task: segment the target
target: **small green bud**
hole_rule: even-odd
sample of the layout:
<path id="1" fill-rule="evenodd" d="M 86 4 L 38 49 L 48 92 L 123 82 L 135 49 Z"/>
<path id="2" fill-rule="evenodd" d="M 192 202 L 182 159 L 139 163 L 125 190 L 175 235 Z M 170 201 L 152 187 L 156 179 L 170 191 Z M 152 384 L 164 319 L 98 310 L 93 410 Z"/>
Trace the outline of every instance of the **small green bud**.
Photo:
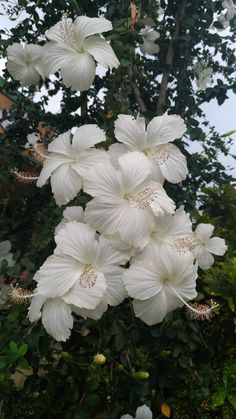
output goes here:
<path id="1" fill-rule="evenodd" d="M 139 379 L 145 380 L 149 378 L 149 373 L 146 371 L 136 371 L 138 372 L 133 372 L 132 375 L 134 378 Z"/>

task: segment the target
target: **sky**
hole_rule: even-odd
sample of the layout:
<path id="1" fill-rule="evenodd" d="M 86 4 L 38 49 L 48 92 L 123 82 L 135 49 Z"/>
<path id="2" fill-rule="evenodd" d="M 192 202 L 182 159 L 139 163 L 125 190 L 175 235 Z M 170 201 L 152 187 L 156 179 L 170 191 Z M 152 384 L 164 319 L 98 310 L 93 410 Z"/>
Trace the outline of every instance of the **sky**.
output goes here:
<path id="1" fill-rule="evenodd" d="M 206 115 L 206 119 L 215 127 L 219 134 L 223 134 L 229 131 L 236 129 L 236 94 L 228 91 L 228 98 L 223 105 L 219 106 L 216 100 L 212 100 L 208 103 L 205 103 L 201 106 L 204 111 Z M 236 178 L 236 164 L 234 159 L 229 156 L 225 156 L 221 153 L 219 153 L 219 160 L 225 165 L 227 172 L 232 173 Z M 9 28 L 16 26 L 18 22 L 26 17 L 26 14 L 22 13 L 19 18 L 15 21 L 11 21 L 6 15 L 0 15 L 0 28 Z M 54 97 L 49 100 L 49 104 L 46 110 L 56 113 L 60 111 L 60 93 L 58 96 Z M 234 140 L 234 141 L 231 147 L 230 152 L 234 155 L 236 155 L 236 132 L 231 136 Z M 196 151 L 201 152 L 201 147 L 197 141 L 194 141 L 191 146 L 191 150 L 194 152 Z M 3 70 L 5 66 L 6 61 L 2 58 L 0 58 L 0 76 L 3 76 Z M 36 95 L 36 100 L 40 100 L 40 94 Z M 0 3 L 0 13 L 4 11 Z M 228 169 L 232 168 L 233 170 Z"/>

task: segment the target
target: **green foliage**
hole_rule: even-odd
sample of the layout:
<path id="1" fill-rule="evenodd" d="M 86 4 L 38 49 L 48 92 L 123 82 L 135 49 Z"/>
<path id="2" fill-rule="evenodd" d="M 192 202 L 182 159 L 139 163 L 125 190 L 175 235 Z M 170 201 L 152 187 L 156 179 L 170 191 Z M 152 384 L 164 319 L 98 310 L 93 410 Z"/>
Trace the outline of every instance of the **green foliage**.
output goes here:
<path id="1" fill-rule="evenodd" d="M 47 335 L 40 323 L 32 326 L 27 319 L 27 307 L 6 302 L 0 310 L 0 419 L 28 418 L 99 419 L 119 419 L 122 414 L 128 413 L 134 415 L 137 407 L 145 403 L 151 407 L 155 417 L 162 418 L 161 405 L 166 402 L 174 419 L 234 419 L 236 410 L 235 355 L 235 296 L 236 261 L 234 251 L 236 240 L 234 231 L 236 222 L 235 193 L 231 183 L 232 179 L 218 159 L 219 151 L 227 155 L 232 140 L 221 136 L 205 120 L 200 104 L 216 98 L 220 105 L 225 102 L 229 90 L 236 90 L 234 75 L 235 57 L 230 44 L 235 42 L 235 22 L 232 22 L 232 32 L 223 38 L 209 30 L 214 12 L 222 10 L 221 1 L 187 1 L 187 7 L 180 34 L 174 45 L 175 53 L 166 94 L 165 111 L 179 114 L 184 118 L 188 128 L 184 149 L 180 141 L 175 141 L 187 157 L 190 176 L 182 185 L 167 185 L 167 191 L 179 205 L 184 204 L 198 222 L 210 222 L 216 226 L 216 234 L 225 238 L 229 249 L 223 261 L 216 260 L 214 267 L 200 274 L 198 302 L 209 302 L 212 297 L 221 306 L 211 322 L 192 321 L 182 309 L 169 314 L 161 324 L 149 327 L 135 318 L 128 298 L 121 306 L 110 308 L 100 321 L 76 319 L 72 337 L 65 343 L 59 344 Z M 11 240 L 16 265 L 10 269 L 4 262 L 0 268 L 6 284 L 17 282 L 30 289 L 35 286 L 31 278 L 54 248 L 54 228 L 61 220 L 63 208 L 56 207 L 49 186 L 39 189 L 33 184 L 20 184 L 9 169 L 39 172 L 41 164 L 23 150 L 27 134 L 37 130 L 38 122 L 42 121 L 56 134 L 85 123 L 96 123 L 107 132 L 106 148 L 114 141 L 113 130 L 115 119 L 119 113 L 137 114 L 140 110 L 130 80 L 130 70 L 147 108 L 143 113 L 147 120 L 156 115 L 156 108 L 160 87 L 160 78 L 166 67 L 166 59 L 170 36 L 174 30 L 174 21 L 180 2 L 176 0 L 162 0 L 160 5 L 166 9 L 165 18 L 159 22 L 157 1 L 138 1 L 141 17 L 134 31 L 130 27 L 129 1 L 79 0 L 49 2 L 17 0 L 16 4 L 3 2 L 12 21 L 25 10 L 24 18 L 11 32 L 11 37 L 6 37 L 3 29 L 0 48 L 4 57 L 8 44 L 20 41 L 42 43 L 42 34 L 61 18 L 62 11 L 68 10 L 72 18 L 84 13 L 90 16 L 104 15 L 112 21 L 114 29 L 107 35 L 122 65 L 118 69 L 102 78 L 96 76 L 93 88 L 79 96 L 62 87 L 61 111 L 55 115 L 45 109 L 49 99 L 55 97 L 61 87 L 59 75 L 55 74 L 55 82 L 45 81 L 47 92 L 43 93 L 39 103 L 33 101 L 36 91 L 36 87 L 22 88 L 5 73 L 6 81 L 2 81 L 1 89 L 14 100 L 14 106 L 2 116 L 12 122 L 0 137 L 1 157 L 0 190 L 1 240 Z M 149 21 L 160 33 L 160 53 L 155 61 L 135 54 L 136 43 L 141 41 L 139 31 Z M 202 59 L 207 60 L 219 77 L 213 86 L 199 92 L 192 90 L 193 64 Z M 197 140 L 204 152 L 189 154 L 188 144 Z M 96 353 L 103 353 L 107 359 L 105 365 L 97 365 L 93 360 Z M 81 193 L 71 204 L 85 205 L 90 198 Z M 92 104 L 87 112 L 80 111 L 88 101 Z M 201 213 L 195 208 L 199 198 Z M 221 55 L 221 61 L 212 58 L 217 54 Z M 18 383 L 12 378 L 17 371 Z M 43 139 L 46 145 L 50 140 L 47 136 Z"/>

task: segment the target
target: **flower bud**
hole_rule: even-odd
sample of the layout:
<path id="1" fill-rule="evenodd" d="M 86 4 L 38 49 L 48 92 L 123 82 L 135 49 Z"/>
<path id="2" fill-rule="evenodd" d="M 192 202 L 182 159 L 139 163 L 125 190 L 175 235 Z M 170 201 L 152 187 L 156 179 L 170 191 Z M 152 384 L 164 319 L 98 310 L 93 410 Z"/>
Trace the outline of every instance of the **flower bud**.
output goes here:
<path id="1" fill-rule="evenodd" d="M 149 373 L 146 371 L 136 371 L 138 372 L 133 372 L 132 376 L 137 379 L 140 379 L 145 380 L 149 378 Z"/>
<path id="2" fill-rule="evenodd" d="M 98 364 L 99 365 L 104 365 L 106 362 L 106 358 L 103 354 L 97 353 L 94 357 L 94 363 Z"/>

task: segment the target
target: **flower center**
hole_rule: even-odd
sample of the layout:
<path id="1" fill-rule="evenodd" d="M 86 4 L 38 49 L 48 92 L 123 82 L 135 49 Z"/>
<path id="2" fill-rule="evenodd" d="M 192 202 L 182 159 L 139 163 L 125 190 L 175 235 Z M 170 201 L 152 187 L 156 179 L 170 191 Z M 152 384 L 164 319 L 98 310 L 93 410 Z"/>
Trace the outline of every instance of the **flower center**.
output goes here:
<path id="1" fill-rule="evenodd" d="M 131 205 L 133 208 L 144 209 L 147 207 L 158 198 L 158 191 L 155 190 L 152 186 L 148 186 L 143 190 L 137 193 L 132 197 L 130 201 Z"/>
<path id="2" fill-rule="evenodd" d="M 152 152 L 148 152 L 147 154 L 150 159 L 154 164 L 159 166 L 163 164 L 169 159 L 171 150 L 171 145 L 169 144 L 166 144 L 162 145 L 156 150 Z"/>
<path id="3" fill-rule="evenodd" d="M 178 238 L 176 238 L 170 242 L 170 246 L 171 246 L 173 250 L 179 253 L 185 253 L 188 251 L 192 251 L 198 244 L 196 240 L 193 236 L 190 235 L 186 235 Z"/>
<path id="4" fill-rule="evenodd" d="M 98 273 L 92 269 L 91 265 L 86 265 L 86 267 L 83 273 L 80 275 L 79 280 L 79 284 L 81 287 L 82 288 L 91 288 L 96 284 L 97 276 L 98 278 Z"/>
<path id="5" fill-rule="evenodd" d="M 81 53 L 84 51 L 83 46 L 79 47 L 76 41 L 74 25 L 72 19 L 68 18 L 64 18 L 59 24 L 59 31 L 60 35 L 63 40 L 65 44 L 74 49 L 78 52 Z"/>

